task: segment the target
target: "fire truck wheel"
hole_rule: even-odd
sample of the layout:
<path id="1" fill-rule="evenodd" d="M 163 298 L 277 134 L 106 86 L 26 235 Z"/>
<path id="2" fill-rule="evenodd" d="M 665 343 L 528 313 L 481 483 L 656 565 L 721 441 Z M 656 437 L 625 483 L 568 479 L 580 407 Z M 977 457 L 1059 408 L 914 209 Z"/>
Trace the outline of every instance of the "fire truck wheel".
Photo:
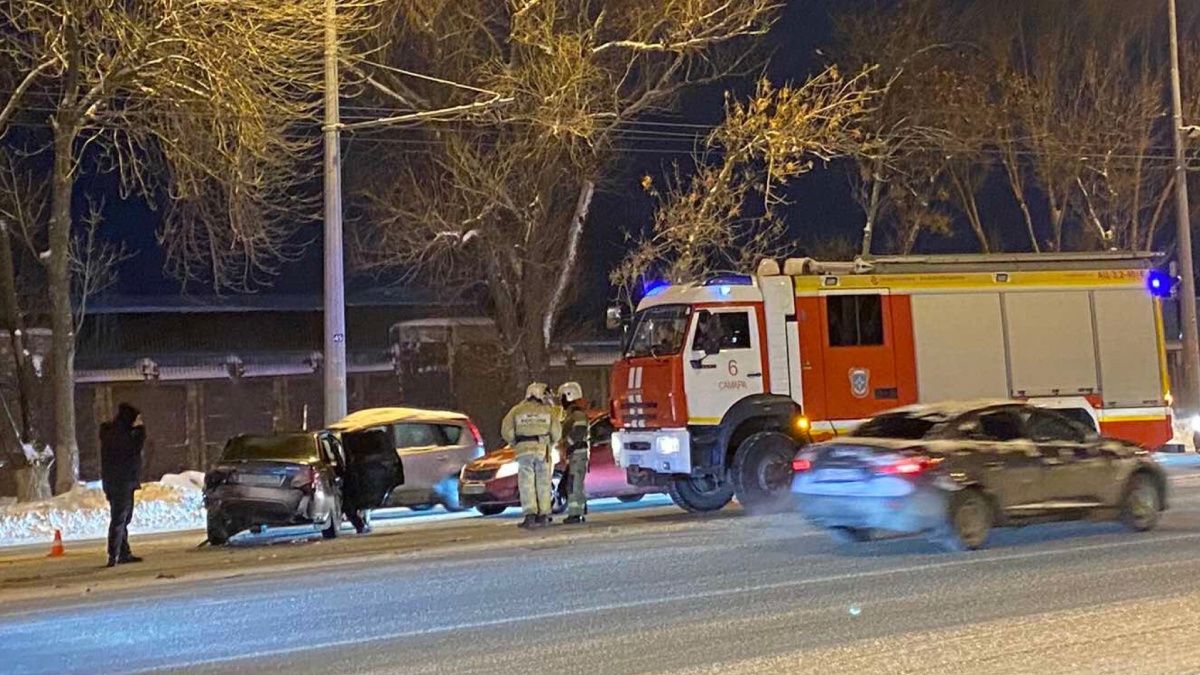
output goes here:
<path id="1" fill-rule="evenodd" d="M 771 431 L 757 433 L 744 440 L 736 450 L 730 474 L 738 501 L 749 511 L 756 513 L 776 513 L 788 510 L 791 506 L 790 488 L 793 476 L 791 464 L 797 450 L 795 442 L 785 434 Z"/>
<path id="2" fill-rule="evenodd" d="M 728 481 L 718 481 L 712 478 L 678 477 L 668 485 L 669 494 L 676 505 L 688 512 L 699 513 L 715 511 L 721 509 L 733 499 L 733 487 Z"/>

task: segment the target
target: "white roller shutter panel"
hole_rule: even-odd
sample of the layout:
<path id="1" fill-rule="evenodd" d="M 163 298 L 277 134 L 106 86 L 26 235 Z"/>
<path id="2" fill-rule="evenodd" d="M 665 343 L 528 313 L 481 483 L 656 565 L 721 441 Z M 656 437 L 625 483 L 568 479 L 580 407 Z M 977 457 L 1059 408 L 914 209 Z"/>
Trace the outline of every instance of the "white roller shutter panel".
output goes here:
<path id="1" fill-rule="evenodd" d="M 1013 396 L 1065 396 L 1093 393 L 1098 390 L 1096 354 L 1089 291 L 1011 292 L 1004 295 L 1009 342 Z"/>
<path id="2" fill-rule="evenodd" d="M 1159 358 L 1159 349 L 1153 298 L 1142 289 L 1093 291 L 1101 370 L 1101 385 L 1105 407 L 1162 405 L 1163 388 Z"/>
<path id="3" fill-rule="evenodd" d="M 966 293 L 962 294 L 916 295 L 911 297 L 918 392 L 920 402 L 931 402 L 980 398 L 1005 398 L 1009 395 L 1004 347 L 1003 324 L 998 293 Z"/>

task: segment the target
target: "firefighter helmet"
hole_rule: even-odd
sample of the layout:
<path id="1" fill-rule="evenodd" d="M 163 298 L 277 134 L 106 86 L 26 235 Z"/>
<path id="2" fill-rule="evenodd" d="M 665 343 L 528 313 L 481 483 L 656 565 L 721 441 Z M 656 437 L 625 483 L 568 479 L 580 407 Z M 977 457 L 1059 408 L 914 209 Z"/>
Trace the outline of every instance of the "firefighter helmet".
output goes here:
<path id="1" fill-rule="evenodd" d="M 530 400 L 535 400 L 541 402 L 545 399 L 548 391 L 548 387 L 545 383 L 535 382 L 528 385 L 525 392 L 526 398 Z"/>
<path id="2" fill-rule="evenodd" d="M 581 385 L 576 382 L 565 382 L 558 389 L 558 394 L 564 403 L 571 403 L 579 400 L 583 398 L 583 391 Z"/>

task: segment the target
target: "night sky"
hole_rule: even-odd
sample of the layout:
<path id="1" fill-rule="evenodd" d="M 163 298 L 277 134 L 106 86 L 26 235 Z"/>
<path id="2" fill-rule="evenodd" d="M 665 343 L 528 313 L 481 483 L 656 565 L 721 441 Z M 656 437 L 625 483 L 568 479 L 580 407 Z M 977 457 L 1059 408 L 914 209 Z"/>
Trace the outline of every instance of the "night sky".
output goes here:
<path id="1" fill-rule="evenodd" d="M 571 312 L 579 318 L 599 315 L 612 293 L 606 275 L 624 254 L 625 233 L 643 231 L 650 226 L 655 203 L 638 185 L 642 176 L 665 177 L 676 162 L 685 167 L 690 166 L 691 141 L 679 139 L 673 141 L 637 142 L 639 152 L 622 152 L 621 161 L 595 198 L 585 234 L 586 255 L 580 281 L 583 299 Z M 158 215 L 140 201 L 120 201 L 116 194 L 116 176 L 84 176 L 80 182 L 76 200 L 82 211 L 84 192 L 107 195 L 105 231 L 110 238 L 124 241 L 137 255 L 123 265 L 115 292 L 123 295 L 175 293 L 181 289 L 179 283 L 163 274 L 163 258 L 154 241 Z M 842 237 L 857 242 L 864 215 L 851 196 L 846 164 L 818 168 L 794 182 L 789 193 L 792 203 L 787 212 L 788 227 L 799 253 L 816 241 Z M 828 63 L 825 53 L 834 39 L 830 16 L 830 7 L 843 11 L 856 5 L 869 12 L 872 0 L 792 0 L 767 41 L 773 54 L 767 73 L 773 84 L 801 81 Z M 684 124 L 713 125 L 721 119 L 724 90 L 742 93 L 752 90 L 754 76 L 690 91 L 683 100 L 679 112 L 661 120 Z M 322 276 L 319 224 L 314 224 L 297 236 L 316 240 L 303 258 L 286 266 L 266 293 L 319 293 Z M 990 220 L 1003 222 L 1020 216 L 1000 181 L 983 191 L 981 203 Z M 924 251 L 973 251 L 975 242 L 965 233 L 948 239 L 922 238 L 917 246 Z M 344 139 L 345 174 L 350 175 L 363 143 L 348 135 Z M 367 278 L 352 278 L 350 288 L 370 286 L 381 282 Z M 189 288 L 190 293 L 204 294 L 212 292 L 200 284 Z M 1012 248 L 1019 251 L 1024 244 L 1018 240 Z"/>

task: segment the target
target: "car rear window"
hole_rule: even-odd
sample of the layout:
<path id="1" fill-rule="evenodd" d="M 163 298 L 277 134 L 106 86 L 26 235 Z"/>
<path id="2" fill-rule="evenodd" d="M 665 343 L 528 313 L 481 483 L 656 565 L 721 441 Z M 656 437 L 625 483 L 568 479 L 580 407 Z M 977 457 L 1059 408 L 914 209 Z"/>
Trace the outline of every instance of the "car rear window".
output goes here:
<path id="1" fill-rule="evenodd" d="M 458 445 L 462 437 L 463 427 L 456 425 L 441 425 L 440 430 L 443 436 L 446 445 Z"/>
<path id="2" fill-rule="evenodd" d="M 924 438 L 941 420 L 938 416 L 904 414 L 881 415 L 868 421 L 856 429 L 852 434 L 857 437 L 872 438 L 891 438 L 907 440 L 916 440 Z"/>
<path id="3" fill-rule="evenodd" d="M 282 435 L 278 436 L 239 436 L 228 442 L 222 456 L 223 461 L 281 461 L 307 463 L 314 463 L 319 461 L 318 449 L 313 437 L 309 435 Z"/>
<path id="4" fill-rule="evenodd" d="M 393 428 L 396 448 L 429 447 L 434 447 L 444 444 L 441 442 L 442 436 L 437 425 L 422 423 L 398 423 Z"/>

